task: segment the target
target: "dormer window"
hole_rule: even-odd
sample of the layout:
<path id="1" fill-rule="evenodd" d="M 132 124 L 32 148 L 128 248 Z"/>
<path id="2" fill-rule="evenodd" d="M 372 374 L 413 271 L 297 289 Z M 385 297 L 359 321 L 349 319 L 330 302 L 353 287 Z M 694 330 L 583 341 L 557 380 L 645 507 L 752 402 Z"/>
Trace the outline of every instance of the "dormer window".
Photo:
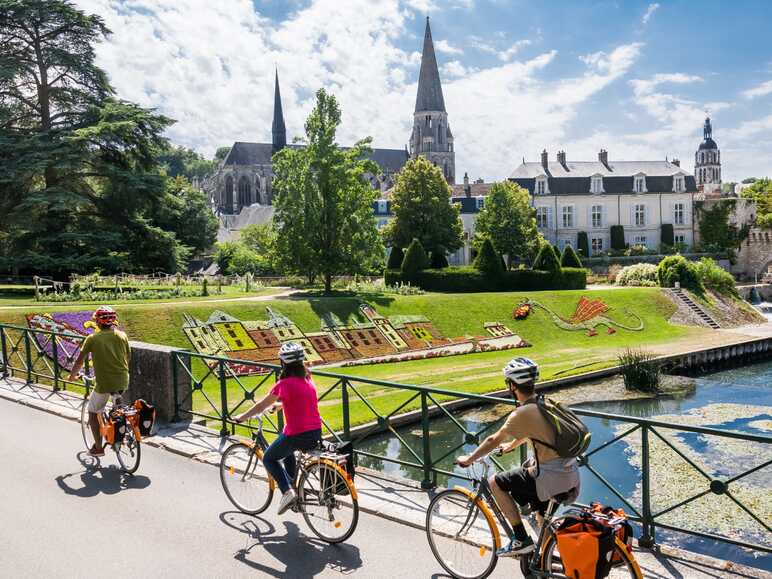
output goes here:
<path id="1" fill-rule="evenodd" d="M 540 176 L 536 178 L 535 186 L 535 190 L 537 195 L 544 195 L 549 194 L 548 180 L 546 176 Z"/>
<path id="2" fill-rule="evenodd" d="M 479 196 L 475 198 L 476 204 L 476 208 L 478 211 L 482 209 L 484 205 L 485 198 L 480 196 Z"/>
<path id="3" fill-rule="evenodd" d="M 603 185 L 603 177 L 600 175 L 596 175 L 591 177 L 590 192 L 594 194 L 599 194 L 604 192 Z"/>
<path id="4" fill-rule="evenodd" d="M 676 175 L 673 179 L 673 192 L 685 192 L 685 177 L 682 175 Z"/>
<path id="5" fill-rule="evenodd" d="M 387 212 L 387 200 L 378 200 L 377 203 L 377 209 L 379 214 L 386 214 Z"/>
<path id="6" fill-rule="evenodd" d="M 636 193 L 643 193 L 647 191 L 646 186 L 646 180 L 645 175 L 635 175 L 634 178 L 634 184 L 633 191 Z"/>

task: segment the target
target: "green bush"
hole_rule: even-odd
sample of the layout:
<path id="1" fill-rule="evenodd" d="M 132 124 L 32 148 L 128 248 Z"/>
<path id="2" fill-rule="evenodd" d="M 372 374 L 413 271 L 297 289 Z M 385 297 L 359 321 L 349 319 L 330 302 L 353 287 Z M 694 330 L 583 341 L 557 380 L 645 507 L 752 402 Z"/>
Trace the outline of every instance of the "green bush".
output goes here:
<path id="1" fill-rule="evenodd" d="M 624 234 L 624 227 L 621 225 L 612 225 L 610 228 L 610 239 L 611 249 L 619 251 L 624 250 L 626 246 Z"/>
<path id="2" fill-rule="evenodd" d="M 533 264 L 531 269 L 550 272 L 559 272 L 561 268 L 559 259 L 554 247 L 550 243 L 545 243 L 541 247 Z"/>
<path id="3" fill-rule="evenodd" d="M 587 232 L 582 231 L 577 234 L 577 246 L 580 256 L 585 258 L 590 257 L 589 242 L 588 236 Z"/>
<path id="4" fill-rule="evenodd" d="M 615 283 L 620 286 L 630 286 L 655 287 L 659 284 L 657 275 L 658 269 L 656 265 L 648 263 L 640 263 L 622 268 L 617 274 Z"/>
<path id="5" fill-rule="evenodd" d="M 658 282 L 661 287 L 674 287 L 676 282 L 680 282 L 680 286 L 685 289 L 688 289 L 700 295 L 704 293 L 704 288 L 697 273 L 695 266 L 680 255 L 666 257 L 659 263 L 657 272 Z"/>
<path id="6" fill-rule="evenodd" d="M 418 239 L 413 239 L 405 254 L 404 258 L 401 264 L 401 270 L 405 275 L 410 275 L 427 268 L 429 264 L 427 255 L 421 243 Z"/>
<path id="7" fill-rule="evenodd" d="M 491 241 L 489 238 L 485 238 L 481 246 L 478 254 L 474 262 L 474 268 L 489 277 L 495 277 L 500 275 L 503 271 L 501 258 L 495 250 Z"/>
<path id="8" fill-rule="evenodd" d="M 561 267 L 579 268 L 583 267 L 581 261 L 572 246 L 566 245 L 563 251 L 560 262 Z"/>
<path id="9" fill-rule="evenodd" d="M 486 276 L 474 267 L 464 266 L 451 266 L 444 269 L 428 269 L 415 273 L 410 280 L 405 279 L 401 271 L 389 270 L 385 272 L 385 283 L 389 286 L 396 286 L 407 281 L 427 291 L 448 292 L 459 293 L 497 291 L 535 291 L 569 289 L 586 289 L 586 269 L 566 268 L 557 273 L 551 272 L 521 269 L 506 271 L 495 277 Z"/>
<path id="10" fill-rule="evenodd" d="M 672 224 L 661 224 L 661 244 L 673 247 L 675 243 L 674 238 L 674 229 Z"/>
<path id="11" fill-rule="evenodd" d="M 444 251 L 435 251 L 431 253 L 431 258 L 430 267 L 433 269 L 442 269 L 448 267 L 449 265 L 446 255 Z"/>
<path id="12" fill-rule="evenodd" d="M 698 277 L 704 287 L 726 295 L 732 295 L 737 296 L 738 294 L 733 276 L 717 264 L 715 260 L 707 257 L 702 257 L 694 266 Z"/>
<path id="13" fill-rule="evenodd" d="M 659 388 L 660 367 L 652 355 L 646 352 L 628 349 L 619 356 L 618 360 L 626 389 L 647 392 L 658 392 Z"/>
<path id="14" fill-rule="evenodd" d="M 402 262 L 404 258 L 404 250 L 399 247 L 393 247 L 390 252 L 387 264 L 387 269 L 400 269 Z"/>

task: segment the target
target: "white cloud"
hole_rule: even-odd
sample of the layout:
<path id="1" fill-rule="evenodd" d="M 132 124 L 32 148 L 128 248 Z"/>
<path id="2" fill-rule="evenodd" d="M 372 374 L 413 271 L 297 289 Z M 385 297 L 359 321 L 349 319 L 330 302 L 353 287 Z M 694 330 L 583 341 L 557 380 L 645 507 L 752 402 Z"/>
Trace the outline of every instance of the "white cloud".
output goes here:
<path id="1" fill-rule="evenodd" d="M 465 67 L 459 60 L 453 60 L 441 66 L 440 71 L 443 78 L 459 77 L 466 76 L 477 71 L 479 69 Z"/>
<path id="2" fill-rule="evenodd" d="M 747 99 L 751 99 L 765 96 L 772 93 L 772 80 L 768 80 L 753 88 L 743 91 L 743 96 Z"/>
<path id="3" fill-rule="evenodd" d="M 434 43 L 435 51 L 446 54 L 454 55 L 458 55 L 463 54 L 463 50 L 460 49 L 451 45 L 448 41 L 443 39 L 444 40 L 435 40 Z"/>
<path id="4" fill-rule="evenodd" d="M 521 49 L 531 44 L 531 41 L 527 39 L 523 39 L 514 43 L 509 49 L 502 51 L 498 52 L 498 58 L 502 61 L 507 62 L 511 60 L 515 55 L 519 53 Z"/>
<path id="5" fill-rule="evenodd" d="M 498 49 L 493 45 L 482 38 L 474 35 L 469 35 L 469 45 L 474 48 L 480 51 L 492 54 L 498 54 Z"/>
<path id="6" fill-rule="evenodd" d="M 650 3 L 648 6 L 646 11 L 642 18 L 643 25 L 645 25 L 649 22 L 656 10 L 660 7 L 660 3 Z"/>

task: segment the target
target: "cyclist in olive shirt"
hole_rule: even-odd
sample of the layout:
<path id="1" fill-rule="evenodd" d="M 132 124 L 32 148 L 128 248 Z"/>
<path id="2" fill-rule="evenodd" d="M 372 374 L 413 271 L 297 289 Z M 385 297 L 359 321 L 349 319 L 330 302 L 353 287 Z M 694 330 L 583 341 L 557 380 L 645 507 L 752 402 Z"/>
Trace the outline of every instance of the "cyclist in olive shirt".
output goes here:
<path id="1" fill-rule="evenodd" d="M 120 394 L 128 388 L 129 376 L 130 347 L 126 334 L 114 328 L 117 323 L 117 314 L 110 306 L 100 306 L 93 315 L 99 330 L 85 338 L 78 357 L 73 366 L 69 379 L 74 382 L 87 356 L 91 352 L 96 384 L 88 400 L 89 424 L 96 442 L 89 451 L 92 456 L 104 456 L 104 452 L 98 416 L 104 409 L 111 396 L 115 405 L 121 403 Z"/>

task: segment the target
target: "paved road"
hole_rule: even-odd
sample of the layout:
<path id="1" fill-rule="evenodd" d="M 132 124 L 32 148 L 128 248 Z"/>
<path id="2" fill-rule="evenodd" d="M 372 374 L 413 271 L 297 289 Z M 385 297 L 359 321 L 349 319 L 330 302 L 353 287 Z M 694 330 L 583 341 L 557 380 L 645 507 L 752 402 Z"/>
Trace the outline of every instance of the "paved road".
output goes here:
<path id="1" fill-rule="evenodd" d="M 155 448 L 145 447 L 139 474 L 125 478 L 112 466 L 115 459 L 108 455 L 99 469 L 83 466 L 89 460 L 81 451 L 80 431 L 74 422 L 0 399 L 0 466 L 0 577 L 228 577 L 383 577 L 444 577 L 431 555 L 423 532 L 362 513 L 358 529 L 347 544 L 332 547 L 314 538 L 299 515 L 276 516 L 274 504 L 262 517 L 251 517 L 235 512 L 221 490 L 216 469 Z M 500 561 L 495 577 L 511 577 L 516 574 L 514 561 Z"/>

